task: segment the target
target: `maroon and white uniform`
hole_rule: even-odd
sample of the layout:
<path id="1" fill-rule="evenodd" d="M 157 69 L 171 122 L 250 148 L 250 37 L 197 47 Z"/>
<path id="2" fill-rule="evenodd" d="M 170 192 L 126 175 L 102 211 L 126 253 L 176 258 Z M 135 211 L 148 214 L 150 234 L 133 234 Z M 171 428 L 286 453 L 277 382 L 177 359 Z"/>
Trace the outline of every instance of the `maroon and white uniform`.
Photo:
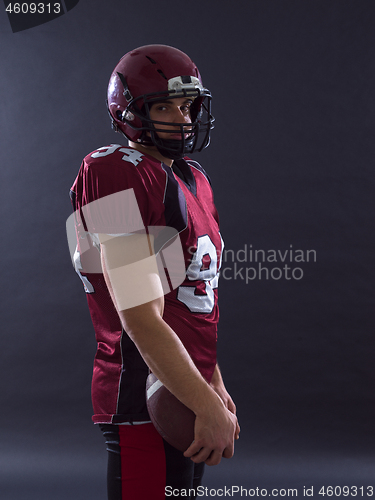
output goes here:
<path id="1" fill-rule="evenodd" d="M 173 170 L 155 158 L 130 148 L 117 145 L 110 145 L 97 150 L 85 157 L 71 191 L 74 210 L 81 210 L 83 206 L 103 197 L 133 188 L 145 228 L 152 226 L 171 226 L 179 232 L 185 260 L 186 278 L 180 286 L 165 296 L 164 319 L 180 338 L 204 378 L 210 382 L 216 363 L 217 326 L 219 314 L 217 300 L 217 283 L 222 251 L 222 241 L 219 230 L 218 214 L 214 205 L 212 190 L 207 175 L 198 163 L 188 158 L 173 161 Z M 148 369 L 134 344 L 123 329 L 101 273 L 88 273 L 76 268 L 84 282 L 98 346 L 94 364 L 92 384 L 92 398 L 94 411 L 93 422 L 101 423 L 143 422 L 149 420 L 145 399 L 145 383 L 148 373 Z M 78 256 L 80 251 L 78 238 Z M 84 217 L 80 211 L 84 225 Z M 118 220 L 117 212 L 114 217 Z"/>

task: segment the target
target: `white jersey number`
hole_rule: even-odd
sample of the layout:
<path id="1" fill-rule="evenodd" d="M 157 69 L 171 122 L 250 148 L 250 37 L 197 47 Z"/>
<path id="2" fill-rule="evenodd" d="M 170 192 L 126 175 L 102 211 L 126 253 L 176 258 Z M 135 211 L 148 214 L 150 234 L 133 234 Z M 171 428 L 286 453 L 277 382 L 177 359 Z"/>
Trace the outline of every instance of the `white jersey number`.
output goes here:
<path id="1" fill-rule="evenodd" d="M 133 149 L 121 148 L 121 145 L 115 144 L 110 145 L 112 146 L 107 146 L 99 148 L 96 152 L 91 155 L 91 157 L 96 158 L 104 157 L 113 153 L 118 150 L 123 153 L 125 153 L 122 158 L 122 160 L 132 163 L 135 166 L 142 161 L 144 155 L 138 151 Z"/>
<path id="2" fill-rule="evenodd" d="M 205 295 L 200 295 L 196 294 L 196 287 L 192 286 L 179 286 L 176 298 L 186 305 L 191 312 L 208 314 L 212 312 L 215 301 L 213 289 L 218 287 L 217 257 L 217 249 L 208 235 L 204 235 L 199 237 L 197 241 L 197 248 L 191 262 L 186 271 L 187 278 L 192 281 L 203 281 L 205 288 Z"/>

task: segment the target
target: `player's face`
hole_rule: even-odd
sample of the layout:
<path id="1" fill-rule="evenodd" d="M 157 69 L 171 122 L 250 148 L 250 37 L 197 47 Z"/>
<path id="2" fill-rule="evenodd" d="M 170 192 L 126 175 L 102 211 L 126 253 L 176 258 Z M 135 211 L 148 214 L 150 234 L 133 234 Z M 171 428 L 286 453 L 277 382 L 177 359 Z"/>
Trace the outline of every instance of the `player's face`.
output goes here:
<path id="1" fill-rule="evenodd" d="M 164 101 L 153 104 L 150 110 L 150 117 L 152 120 L 178 124 L 191 123 L 190 108 L 193 101 L 190 99 L 184 97 L 180 98 L 168 99 Z M 179 126 L 155 124 L 155 128 L 159 137 L 163 139 L 181 140 L 181 130 Z M 190 128 L 187 127 L 183 129 L 186 131 L 185 138 L 188 137 Z M 164 132 L 164 130 L 168 130 L 170 132 Z"/>

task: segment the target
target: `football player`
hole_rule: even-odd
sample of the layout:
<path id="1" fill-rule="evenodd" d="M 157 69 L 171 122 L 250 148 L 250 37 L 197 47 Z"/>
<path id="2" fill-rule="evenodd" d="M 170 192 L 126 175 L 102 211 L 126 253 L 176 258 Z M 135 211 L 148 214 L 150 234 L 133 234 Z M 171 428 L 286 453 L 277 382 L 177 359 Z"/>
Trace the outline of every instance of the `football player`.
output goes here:
<path id="1" fill-rule="evenodd" d="M 108 85 L 107 104 L 113 128 L 129 140 L 128 146 L 114 144 L 97 149 L 84 159 L 71 191 L 71 196 L 76 216 L 78 243 L 74 258 L 76 269 L 84 283 L 97 341 L 92 383 L 93 421 L 100 424 L 106 438 L 108 453 L 108 500 L 160 500 L 165 498 L 166 486 L 193 492 L 201 483 L 204 464 L 217 465 L 223 457 L 230 458 L 234 451 L 234 441 L 239 434 L 235 405 L 225 388 L 216 359 L 217 325 L 218 321 L 217 284 L 223 245 L 210 181 L 202 167 L 187 156 L 208 146 L 213 122 L 210 92 L 204 87 L 197 67 L 186 54 L 175 48 L 163 45 L 151 45 L 138 48 L 126 54 L 115 67 Z M 145 382 L 150 370 L 183 403 L 195 413 L 195 439 L 182 453 L 164 441 L 150 421 L 145 398 Z M 179 278 L 173 270 L 180 250 L 183 261 L 183 276 Z M 176 250 L 163 253 L 162 267 L 160 261 L 162 247 Z M 170 228 L 174 234 L 166 237 L 163 228 Z M 95 267 L 100 258 L 100 271 Z"/>

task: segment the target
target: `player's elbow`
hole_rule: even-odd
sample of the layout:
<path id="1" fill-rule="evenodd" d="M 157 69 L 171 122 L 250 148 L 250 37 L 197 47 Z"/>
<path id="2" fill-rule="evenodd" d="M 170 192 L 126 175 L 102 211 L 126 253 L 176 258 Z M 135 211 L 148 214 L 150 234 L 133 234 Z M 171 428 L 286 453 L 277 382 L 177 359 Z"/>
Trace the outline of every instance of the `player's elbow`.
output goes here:
<path id="1" fill-rule="evenodd" d="M 126 332 L 135 343 L 150 331 L 152 331 L 162 319 L 164 306 L 164 297 L 160 297 L 151 301 L 119 312 L 120 319 Z"/>

